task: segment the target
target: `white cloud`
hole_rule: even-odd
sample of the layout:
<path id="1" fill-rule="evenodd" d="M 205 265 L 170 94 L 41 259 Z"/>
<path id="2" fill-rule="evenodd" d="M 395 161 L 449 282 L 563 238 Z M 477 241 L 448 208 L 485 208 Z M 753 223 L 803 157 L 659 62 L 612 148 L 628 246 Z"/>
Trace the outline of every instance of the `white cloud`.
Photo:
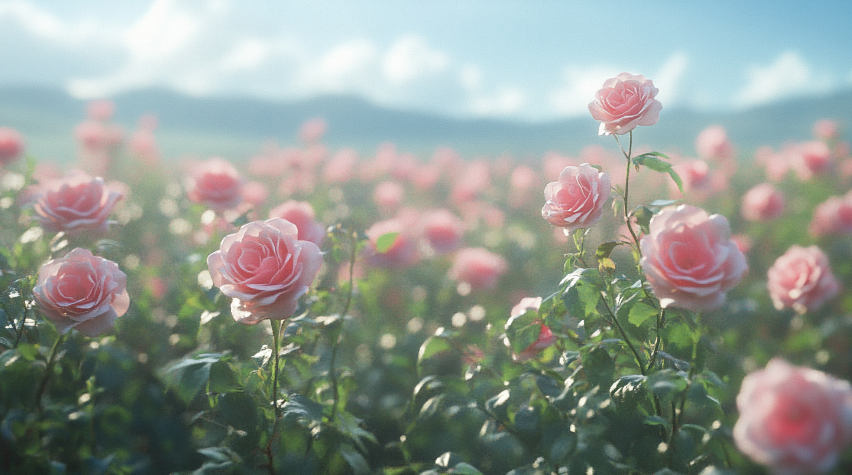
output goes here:
<path id="1" fill-rule="evenodd" d="M 480 67 L 469 65 L 462 68 L 459 78 L 464 89 L 471 91 L 478 90 L 482 85 L 482 73 Z"/>
<path id="2" fill-rule="evenodd" d="M 747 71 L 748 83 L 736 96 L 734 100 L 736 106 L 746 107 L 758 105 L 793 96 L 824 92 L 831 89 L 833 82 L 830 76 L 815 72 L 797 52 L 788 51 L 779 55 L 773 63 L 767 66 L 750 66 Z"/>
<path id="3" fill-rule="evenodd" d="M 450 59 L 445 53 L 431 48 L 420 36 L 410 35 L 398 39 L 385 56 L 382 63 L 382 68 L 385 76 L 391 83 L 398 83 L 407 82 L 423 75 L 444 71 L 450 65 Z"/>
<path id="4" fill-rule="evenodd" d="M 595 94 L 602 86 L 606 79 L 614 77 L 621 72 L 615 67 L 595 65 L 590 67 L 582 68 L 571 66 L 564 68 L 563 75 L 565 81 L 562 87 L 550 93 L 550 103 L 554 111 L 561 116 L 575 116 L 588 114 L 588 104 L 594 100 Z"/>
<path id="5" fill-rule="evenodd" d="M 677 103 L 679 101 L 680 83 L 689 63 L 688 56 L 682 52 L 676 52 L 670 56 L 653 77 L 647 76 L 659 90 L 657 98 L 665 106 Z"/>
<path id="6" fill-rule="evenodd" d="M 116 42 L 120 36 L 120 30 L 113 25 L 101 24 L 91 21 L 66 22 L 50 12 L 30 3 L 22 1 L 0 2 L 0 19 L 9 18 L 18 23 L 20 27 L 33 36 L 50 42 L 55 46 L 65 49 L 77 48 L 86 43 L 98 40 Z"/>
<path id="7" fill-rule="evenodd" d="M 253 70 L 262 64 L 271 54 L 269 42 L 256 38 L 246 38 L 239 41 L 226 55 L 220 62 L 220 68 L 224 71 L 238 71 Z"/>
<path id="8" fill-rule="evenodd" d="M 507 86 L 500 89 L 493 96 L 488 96 L 477 93 L 471 100 L 471 109 L 475 114 L 483 116 L 492 116 L 511 115 L 521 110 L 527 103 L 527 93 L 520 88 Z"/>

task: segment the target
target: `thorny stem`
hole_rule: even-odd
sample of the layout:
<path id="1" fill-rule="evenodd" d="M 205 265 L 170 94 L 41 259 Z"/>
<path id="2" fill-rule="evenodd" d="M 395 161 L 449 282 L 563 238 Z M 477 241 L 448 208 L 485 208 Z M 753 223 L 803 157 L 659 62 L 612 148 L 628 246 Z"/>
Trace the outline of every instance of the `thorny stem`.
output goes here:
<path id="1" fill-rule="evenodd" d="M 636 360 L 642 375 L 646 375 L 646 370 L 643 364 L 642 359 L 638 352 L 630 340 L 623 328 L 620 324 L 616 316 L 610 307 L 602 292 L 601 299 L 614 324 L 620 332 L 622 337 L 632 352 Z"/>
<path id="2" fill-rule="evenodd" d="M 662 342 L 661 339 L 661 333 L 660 333 L 665 321 L 665 308 L 661 307 L 660 311 L 657 315 L 656 324 L 656 336 L 654 346 L 648 363 L 649 369 L 655 364 L 658 353 Z"/>
<path id="3" fill-rule="evenodd" d="M 630 219 L 630 215 L 628 203 L 629 197 L 629 188 L 630 172 L 632 165 L 631 161 L 632 155 L 632 150 L 633 134 L 630 130 L 629 137 L 629 143 L 627 152 L 622 147 L 617 135 L 613 135 L 626 159 L 627 165 L 624 191 L 623 195 L 624 209 L 623 211 L 626 224 L 634 242 L 638 254 L 641 258 L 641 250 L 639 246 L 639 238 L 634 230 Z"/>
<path id="4" fill-rule="evenodd" d="M 275 416 L 273 423 L 272 430 L 265 450 L 268 460 L 267 465 L 270 475 L 275 475 L 274 464 L 272 450 L 272 444 L 275 436 L 278 419 L 280 418 L 280 408 L 278 402 L 278 386 L 279 358 L 280 344 L 279 339 L 282 321 L 269 319 L 273 335 L 273 370 L 272 393 L 271 393 Z"/>
<path id="5" fill-rule="evenodd" d="M 64 339 L 65 334 L 60 334 L 53 346 L 49 355 L 47 364 L 44 375 L 42 379 L 36 394 L 36 406 L 40 414 L 43 410 L 41 402 L 44 393 L 52 373 L 59 347 Z"/>

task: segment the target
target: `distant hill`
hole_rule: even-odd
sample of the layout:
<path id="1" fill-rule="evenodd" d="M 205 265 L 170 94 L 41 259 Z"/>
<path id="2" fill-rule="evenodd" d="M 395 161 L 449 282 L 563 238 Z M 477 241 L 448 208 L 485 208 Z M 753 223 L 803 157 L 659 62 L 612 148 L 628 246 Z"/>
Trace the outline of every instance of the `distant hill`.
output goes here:
<path id="1" fill-rule="evenodd" d="M 497 119 L 455 119 L 426 113 L 383 108 L 353 96 L 325 96 L 290 102 L 272 102 L 246 98 L 199 98 L 159 89 L 150 89 L 124 93 L 112 98 L 116 105 L 115 121 L 130 132 L 143 114 L 155 114 L 160 122 L 156 135 L 166 157 L 219 155 L 235 160 L 248 159 L 270 140 L 284 146 L 296 143 L 297 130 L 303 122 L 314 117 L 323 117 L 329 127 L 324 141 L 330 148 L 351 147 L 363 154 L 372 153 L 381 142 L 394 142 L 400 150 L 427 156 L 440 146 L 449 146 L 470 157 L 509 154 L 520 157 L 537 157 L 550 149 L 572 154 L 591 144 L 611 145 L 611 139 L 597 137 L 597 124 L 590 116 L 536 123 Z M 705 127 L 715 124 L 723 125 L 738 148 L 746 154 L 763 144 L 778 147 L 787 141 L 810 139 L 813 122 L 823 118 L 835 119 L 846 129 L 852 124 L 852 90 L 826 96 L 795 99 L 733 113 L 700 113 L 684 109 L 664 109 L 656 126 L 639 128 L 635 144 L 652 146 L 658 150 L 694 154 L 694 138 Z M 72 98 L 60 90 L 34 87 L 0 87 L 0 126 L 14 126 L 26 136 L 28 151 L 37 157 L 66 161 L 75 157 L 73 128 L 85 115 L 86 102 Z"/>

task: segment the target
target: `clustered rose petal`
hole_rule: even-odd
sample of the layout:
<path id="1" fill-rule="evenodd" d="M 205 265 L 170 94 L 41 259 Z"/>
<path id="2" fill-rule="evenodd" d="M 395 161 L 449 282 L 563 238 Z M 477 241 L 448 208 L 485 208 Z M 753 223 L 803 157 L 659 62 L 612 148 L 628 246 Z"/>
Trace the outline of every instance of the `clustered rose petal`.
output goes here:
<path id="1" fill-rule="evenodd" d="M 826 473 L 836 465 L 840 454 L 852 441 L 852 386 L 847 382 L 810 368 L 793 366 L 778 357 L 768 363 L 765 369 L 750 373 L 744 378 L 736 401 L 740 416 L 733 429 L 733 438 L 738 448 L 756 462 L 767 465 L 775 475 L 789 475 Z"/>
<path id="2" fill-rule="evenodd" d="M 652 81 L 641 75 L 633 75 L 625 72 L 604 82 L 603 87 L 596 93 L 594 101 L 590 103 L 588 107 L 593 118 L 600 122 L 599 135 L 626 134 L 632 130 L 638 125 L 649 126 L 657 123 L 662 106 L 655 98 L 659 90 L 654 86 Z"/>
<path id="3" fill-rule="evenodd" d="M 785 203 L 784 195 L 769 183 L 762 183 L 750 189 L 743 195 L 742 200 L 741 213 L 744 219 L 751 221 L 761 221 L 763 222 L 773 220 L 779 217 L 784 213 Z"/>
<path id="4" fill-rule="evenodd" d="M 126 275 L 121 271 L 116 263 L 94 255 L 86 249 L 76 248 L 62 258 L 54 259 L 41 266 L 38 273 L 38 281 L 33 290 L 35 302 L 44 316 L 53 322 L 59 332 L 64 334 L 73 328 L 90 337 L 96 336 L 112 328 L 116 319 L 127 311 L 129 306 L 129 297 L 126 287 Z"/>
<path id="5" fill-rule="evenodd" d="M 218 250 L 210 254 L 207 259 L 208 267 L 214 284 L 225 295 L 232 298 L 231 312 L 234 319 L 240 323 L 254 324 L 266 319 L 283 320 L 293 315 L 297 308 L 299 298 L 306 293 L 320 270 L 323 260 L 319 247 L 314 242 L 297 240 L 298 230 L 294 223 L 278 218 L 262 221 L 246 223 L 235 233 L 224 237 Z"/>
<path id="6" fill-rule="evenodd" d="M 724 303 L 727 291 L 737 285 L 746 273 L 748 268 L 745 257 L 731 238 L 731 231 L 727 218 L 716 214 L 709 216 L 703 209 L 688 205 L 665 208 L 652 218 L 649 225 L 650 233 L 641 239 L 640 245 L 643 256 L 640 262 L 654 293 L 659 299 L 663 307 L 673 306 L 698 312 L 716 309 Z"/>
<path id="7" fill-rule="evenodd" d="M 49 181 L 36 189 L 35 206 L 36 218 L 44 229 L 50 232 L 64 231 L 73 234 L 90 231 L 100 233 L 108 231 L 109 227 L 108 218 L 117 202 L 124 197 L 123 186 L 117 183 L 105 183 L 102 177 L 92 177 L 82 171 L 76 171 L 63 178 Z"/>
<path id="8" fill-rule="evenodd" d="M 449 276 L 456 281 L 467 283 L 473 290 L 488 289 L 495 287 L 499 279 L 507 269 L 508 265 L 503 257 L 483 248 L 465 248 L 459 250 L 449 271 Z"/>
<path id="9" fill-rule="evenodd" d="M 768 271 L 768 288 L 772 301 L 777 309 L 792 308 L 801 313 L 815 310 L 837 295 L 840 289 L 840 284 L 832 272 L 826 255 L 818 246 L 802 247 L 794 244 L 784 255 L 779 257 Z"/>
<path id="10" fill-rule="evenodd" d="M 816 237 L 820 237 L 830 235 L 845 235 L 852 234 L 852 190 L 843 196 L 833 196 L 816 206 L 809 228 L 810 234 Z"/>
<path id="11" fill-rule="evenodd" d="M 544 191 L 544 195 L 546 202 L 542 209 L 542 217 L 553 225 L 563 227 L 568 231 L 589 228 L 599 221 L 602 215 L 604 206 L 610 195 L 611 183 L 609 175 L 592 167 L 587 163 L 583 163 L 579 167 L 571 166 L 565 167 L 559 176 L 558 181 L 547 184 Z"/>
<path id="12" fill-rule="evenodd" d="M 7 127 L 0 127 L 0 166 L 4 166 L 18 159 L 22 155 L 24 148 L 24 140 L 20 133 L 15 129 Z"/>
<path id="13" fill-rule="evenodd" d="M 269 218 L 282 218 L 296 225 L 298 232 L 298 239 L 302 240 L 311 241 L 321 248 L 326 236 L 326 228 L 322 224 L 315 221 L 315 212 L 311 204 L 305 201 L 288 200 L 270 210 Z"/>
<path id="14" fill-rule="evenodd" d="M 221 158 L 216 157 L 206 161 L 194 164 L 190 172 L 187 195 L 191 201 L 204 204 L 214 211 L 223 211 L 237 207 L 243 200 L 242 190 L 244 183 L 244 179 L 232 164 Z"/>

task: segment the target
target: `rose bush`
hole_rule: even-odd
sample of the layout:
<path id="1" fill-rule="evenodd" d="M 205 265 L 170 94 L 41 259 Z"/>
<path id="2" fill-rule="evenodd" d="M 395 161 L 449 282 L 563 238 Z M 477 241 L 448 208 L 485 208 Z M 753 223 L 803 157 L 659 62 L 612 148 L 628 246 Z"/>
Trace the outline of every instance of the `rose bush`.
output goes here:
<path id="1" fill-rule="evenodd" d="M 559 176 L 558 181 L 549 183 L 545 187 L 544 194 L 546 202 L 541 211 L 543 218 L 553 225 L 563 227 L 567 231 L 590 227 L 599 221 L 602 215 L 604 205 L 609 198 L 611 185 L 609 175 L 592 167 L 584 162 L 580 167 L 570 166 L 563 169 Z"/>
<path id="2" fill-rule="evenodd" d="M 625 72 L 604 82 L 603 87 L 595 94 L 595 100 L 589 104 L 588 108 L 593 118 L 601 123 L 599 129 L 599 135 L 626 134 L 639 125 L 646 126 L 654 125 L 658 121 L 662 105 L 655 97 L 659 91 L 650 80 L 641 75 L 634 75 Z"/>
<path id="3" fill-rule="evenodd" d="M 736 401 L 740 416 L 733 429 L 733 437 L 738 448 L 752 459 L 769 467 L 774 474 L 787 475 L 825 473 L 834 468 L 841 452 L 852 442 L 852 386 L 847 382 L 810 368 L 794 366 L 779 358 L 774 358 L 764 369 L 750 373 L 744 378 Z"/>
<path id="4" fill-rule="evenodd" d="M 737 285 L 747 271 L 748 267 L 745 257 L 731 238 L 730 226 L 726 218 L 720 215 L 709 215 L 702 209 L 687 204 L 663 209 L 651 219 L 649 227 L 650 233 L 642 238 L 640 244 L 643 256 L 640 263 L 655 294 L 663 307 L 672 306 L 700 312 L 716 309 L 724 303 L 727 291 Z"/>
<path id="5" fill-rule="evenodd" d="M 299 298 L 306 293 L 321 268 L 323 257 L 317 245 L 312 242 L 297 240 L 298 230 L 294 223 L 278 218 L 252 222 L 242 226 L 238 231 L 223 238 L 219 249 L 208 256 L 207 262 L 213 283 L 226 296 L 232 298 L 231 312 L 234 319 L 240 323 L 254 324 L 266 319 L 282 320 L 292 316 L 296 311 Z"/>
<path id="6" fill-rule="evenodd" d="M 792 308 L 801 313 L 818 309 L 828 300 L 836 296 L 840 289 L 840 284 L 835 277 L 830 267 L 826 254 L 816 246 L 805 247 L 794 245 L 778 258 L 768 271 L 768 290 L 773 303 L 777 309 Z"/>
<path id="7" fill-rule="evenodd" d="M 114 321 L 128 310 L 130 301 L 126 286 L 127 277 L 114 262 L 94 255 L 86 249 L 76 248 L 62 258 L 54 259 L 42 265 L 38 272 L 38 282 L 32 291 L 35 301 L 41 313 L 54 324 L 59 332 L 64 334 L 73 328 L 90 337 L 97 336 L 113 327 Z"/>
<path id="8" fill-rule="evenodd" d="M 44 229 L 50 232 L 64 231 L 74 235 L 87 232 L 103 233 L 109 230 L 109 217 L 118 201 L 122 199 L 125 193 L 121 184 L 115 183 L 105 183 L 102 177 L 92 177 L 81 171 L 75 171 L 63 178 L 49 181 L 42 185 L 37 185 L 34 191 L 36 218 Z"/>

